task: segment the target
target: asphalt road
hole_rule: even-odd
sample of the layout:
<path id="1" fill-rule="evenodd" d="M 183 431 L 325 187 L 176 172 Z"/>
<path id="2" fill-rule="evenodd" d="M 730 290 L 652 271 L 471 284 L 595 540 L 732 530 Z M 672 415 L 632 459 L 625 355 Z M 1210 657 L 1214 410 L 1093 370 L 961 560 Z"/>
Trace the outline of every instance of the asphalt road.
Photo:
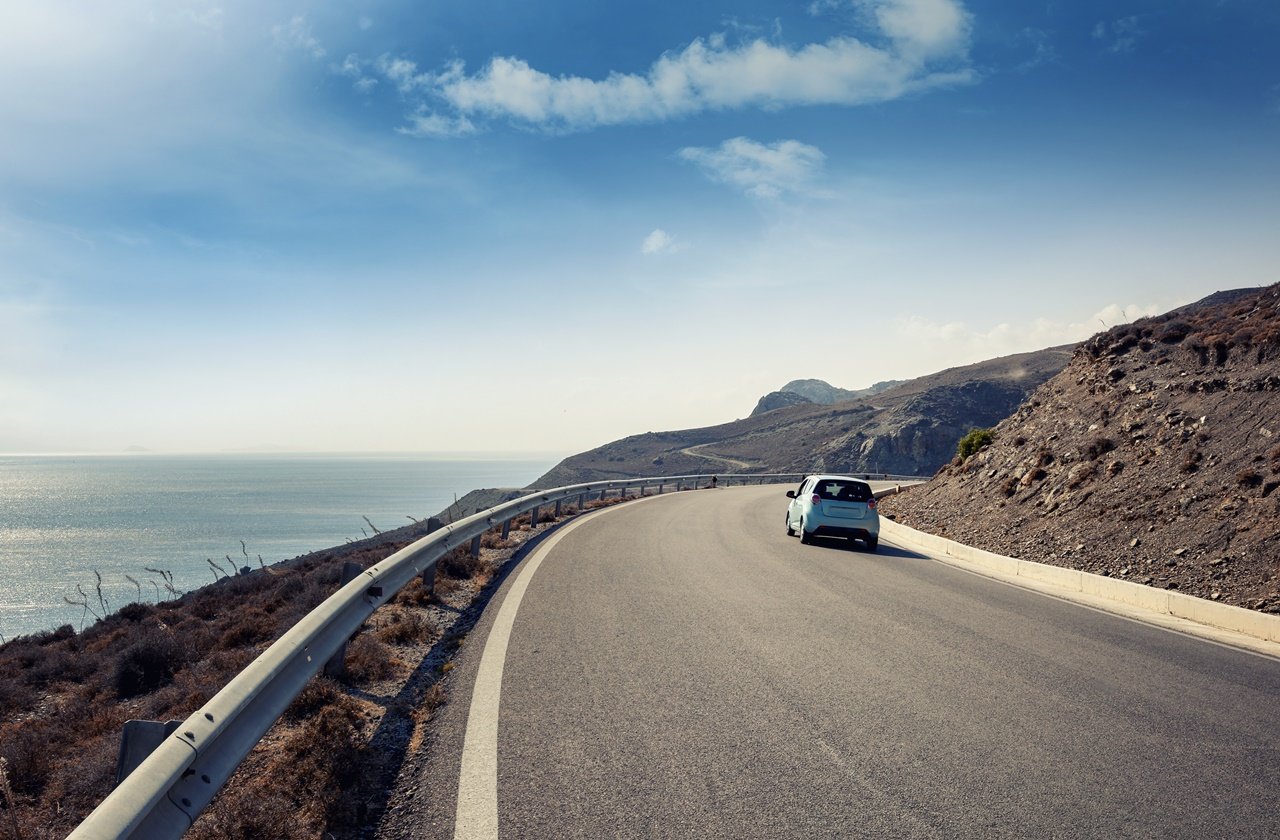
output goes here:
<path id="1" fill-rule="evenodd" d="M 806 545 L 783 534 L 784 487 L 746 487 L 681 493 L 621 506 L 566 532 L 527 581 L 503 663 L 497 743 L 497 799 L 500 836 L 516 838 L 1117 837 L 1276 837 L 1280 830 L 1280 663 L 993 582 L 882 542 L 877 554 L 852 549 L 838 539 Z M 420 795 L 396 814 L 379 836 L 453 837 L 459 764 L 470 690 L 492 618 L 520 573 L 514 571 L 463 648 L 427 763 L 409 787 Z"/>

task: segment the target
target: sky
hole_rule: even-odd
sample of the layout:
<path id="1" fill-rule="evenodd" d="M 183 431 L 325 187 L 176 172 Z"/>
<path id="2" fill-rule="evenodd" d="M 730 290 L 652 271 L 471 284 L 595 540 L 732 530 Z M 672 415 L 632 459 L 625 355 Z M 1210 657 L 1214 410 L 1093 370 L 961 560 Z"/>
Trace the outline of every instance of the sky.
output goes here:
<path id="1" fill-rule="evenodd" d="M 760 396 L 800 377 L 851 388 L 1083 339 L 1104 327 L 1173 308 L 1219 290 L 1280 282 L 1280 5 L 1271 0 L 836 0 L 613 4 L 575 0 L 349 0 L 343 3 L 269 0 L 5 0 L 0 18 L 0 452 L 230 451 L 272 447 L 324 451 L 521 451 L 570 454 L 634 433 L 710 425 L 747 416 Z"/>

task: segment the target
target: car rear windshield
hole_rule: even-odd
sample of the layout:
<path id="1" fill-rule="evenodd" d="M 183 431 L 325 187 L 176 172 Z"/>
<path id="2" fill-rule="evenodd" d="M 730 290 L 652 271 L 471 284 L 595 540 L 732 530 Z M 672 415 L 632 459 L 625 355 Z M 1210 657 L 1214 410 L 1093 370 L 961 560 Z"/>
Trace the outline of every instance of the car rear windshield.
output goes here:
<path id="1" fill-rule="evenodd" d="M 818 481 L 815 491 L 822 499 L 838 501 L 855 502 L 868 502 L 873 498 L 870 486 L 862 482 L 833 480 Z"/>

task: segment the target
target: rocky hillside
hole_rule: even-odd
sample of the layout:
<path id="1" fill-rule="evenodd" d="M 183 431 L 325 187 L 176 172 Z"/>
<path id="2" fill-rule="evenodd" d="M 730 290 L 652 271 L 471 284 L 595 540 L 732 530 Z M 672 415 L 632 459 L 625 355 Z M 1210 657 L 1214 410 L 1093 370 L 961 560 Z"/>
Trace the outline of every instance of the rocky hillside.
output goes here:
<path id="1" fill-rule="evenodd" d="M 944 371 L 903 383 L 878 393 L 831 405 L 801 403 L 718 426 L 632 436 L 566 459 L 531 486 L 546 487 L 619 477 L 706 472 L 804 472 L 816 470 L 930 475 L 949 460 L 959 439 L 972 428 L 990 426 L 1007 416 L 1036 388 L 1062 369 L 1071 356 L 1072 348 L 1063 347 L 1016 355 Z"/>
<path id="2" fill-rule="evenodd" d="M 1080 346 L 1065 369 L 1037 390 L 1027 403 L 994 428 L 994 443 L 963 461 L 953 461 L 929 483 L 888 502 L 884 509 L 909 525 L 1007 555 L 1109 575 L 1269 612 L 1280 612 L 1280 484 L 1280 286 L 1220 293 L 1188 307 L 1106 331 Z"/>

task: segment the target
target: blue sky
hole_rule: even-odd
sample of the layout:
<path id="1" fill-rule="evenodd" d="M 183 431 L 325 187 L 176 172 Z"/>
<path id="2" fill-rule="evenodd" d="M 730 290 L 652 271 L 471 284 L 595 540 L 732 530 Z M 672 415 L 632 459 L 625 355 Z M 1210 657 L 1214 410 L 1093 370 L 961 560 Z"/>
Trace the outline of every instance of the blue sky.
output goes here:
<path id="1" fill-rule="evenodd" d="M 1173 308 L 1217 290 L 1280 281 L 1280 6 L 1270 0 L 1040 3 L 942 0 L 816 0 L 794 3 L 249 2 L 9 0 L 0 18 L 0 451 L 207 451 L 272 446 L 327 450 L 580 450 L 635 432 L 711 424 L 747 415 L 760 395 L 798 377 L 853 387 L 1084 338 L 1107 324 Z"/>

